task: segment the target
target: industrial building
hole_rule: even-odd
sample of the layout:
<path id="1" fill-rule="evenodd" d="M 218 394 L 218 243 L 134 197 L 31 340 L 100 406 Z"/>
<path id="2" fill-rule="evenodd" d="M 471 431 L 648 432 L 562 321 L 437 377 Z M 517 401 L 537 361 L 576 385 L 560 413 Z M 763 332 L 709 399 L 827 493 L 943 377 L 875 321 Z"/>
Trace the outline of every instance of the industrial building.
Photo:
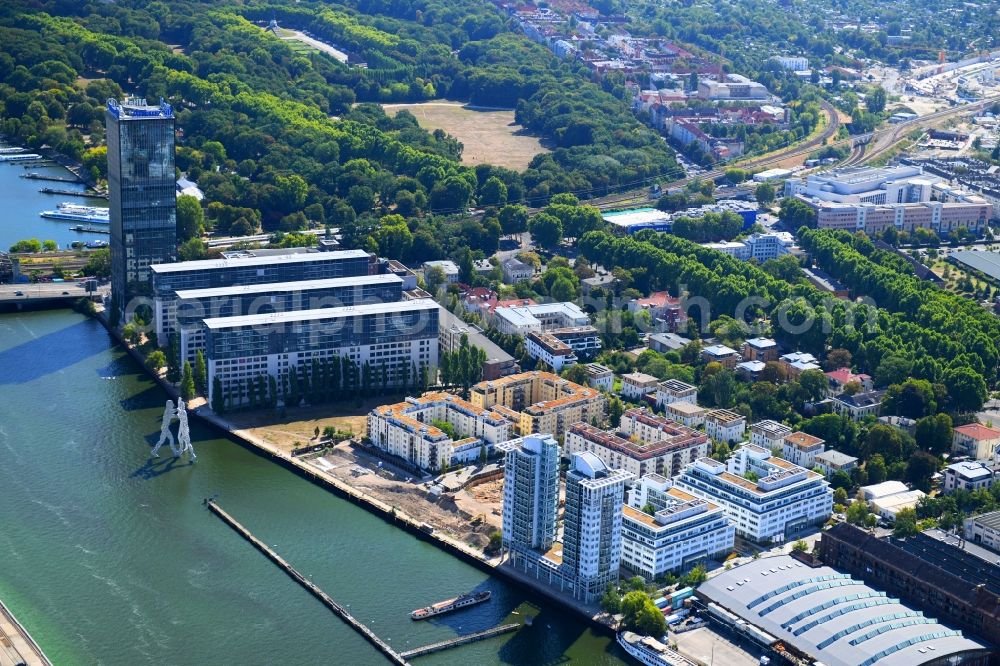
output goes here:
<path id="1" fill-rule="evenodd" d="M 841 523 L 824 532 L 819 544 L 818 554 L 824 563 L 857 576 L 867 583 L 973 635 L 995 644 L 1000 643 L 1000 568 L 995 564 L 996 554 L 982 549 L 983 557 L 970 553 L 972 545 L 967 542 L 963 547 L 922 533 L 906 539 L 881 538 L 847 523 Z"/>
<path id="2" fill-rule="evenodd" d="M 765 646 L 787 651 L 804 662 L 834 666 L 937 666 L 965 664 L 987 666 L 994 652 L 990 646 L 947 626 L 877 589 L 834 568 L 787 555 L 756 559 L 721 573 L 699 586 L 695 595 L 708 607 L 709 616 Z"/>

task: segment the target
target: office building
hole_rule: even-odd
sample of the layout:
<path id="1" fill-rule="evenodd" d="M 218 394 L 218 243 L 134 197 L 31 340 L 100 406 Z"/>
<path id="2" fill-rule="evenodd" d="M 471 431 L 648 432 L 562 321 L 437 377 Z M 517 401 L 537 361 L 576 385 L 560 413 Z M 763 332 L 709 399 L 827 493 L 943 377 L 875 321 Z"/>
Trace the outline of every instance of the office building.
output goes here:
<path id="1" fill-rule="evenodd" d="M 578 423 L 571 425 L 565 436 L 565 453 L 590 452 L 611 468 L 625 470 L 637 477 L 652 473 L 670 477 L 680 473 L 683 467 L 708 454 L 709 444 L 708 437 L 702 433 L 651 413 L 644 409 L 629 409 L 621 418 L 621 427 L 616 431 L 606 431 L 587 423 Z"/>
<path id="2" fill-rule="evenodd" d="M 172 334 L 176 332 L 176 312 L 177 292 L 204 289 L 293 282 L 371 275 L 378 271 L 376 259 L 363 250 L 353 250 L 326 252 L 301 252 L 290 250 L 276 254 L 264 251 L 241 251 L 222 258 L 153 265 L 151 270 L 154 304 L 154 319 L 157 338 L 161 346 L 167 345 Z"/>
<path id="3" fill-rule="evenodd" d="M 547 433 L 561 438 L 570 425 L 579 422 L 599 422 L 603 420 L 605 403 L 602 394 L 596 389 L 581 386 L 548 372 L 535 371 L 512 375 L 496 380 L 481 382 L 472 387 L 470 399 L 473 405 L 486 409 L 492 409 L 506 415 L 516 423 L 518 434 Z"/>
<path id="4" fill-rule="evenodd" d="M 963 530 L 965 539 L 990 550 L 996 553 L 1000 553 L 1000 511 L 995 511 L 964 519 Z"/>
<path id="5" fill-rule="evenodd" d="M 993 644 L 1000 643 L 1000 586 L 995 554 L 980 548 L 982 556 L 973 553 L 974 545 L 966 542 L 965 547 L 921 533 L 907 539 L 881 538 L 847 523 L 840 523 L 825 531 L 820 539 L 818 554 L 824 563 L 863 579 L 866 583 L 923 611 Z"/>
<path id="6" fill-rule="evenodd" d="M 655 376 L 640 372 L 635 372 L 622 375 L 621 380 L 621 388 L 620 393 L 625 399 L 636 401 L 641 400 L 643 396 L 656 390 L 659 380 Z"/>
<path id="7" fill-rule="evenodd" d="M 785 254 L 790 253 L 794 245 L 792 236 L 777 232 L 755 233 L 748 235 L 743 241 L 726 241 L 701 244 L 704 247 L 716 250 L 745 261 L 753 259 L 760 263 L 777 258 Z"/>
<path id="8" fill-rule="evenodd" d="M 509 553 L 511 564 L 525 568 L 536 565 L 536 553 L 547 553 L 554 545 L 556 534 L 557 509 L 559 498 L 559 445 L 551 435 L 534 434 L 498 444 L 497 449 L 505 456 L 502 519 L 502 547 Z"/>
<path id="9" fill-rule="evenodd" d="M 782 448 L 782 457 L 790 462 L 807 469 L 812 469 L 815 465 L 816 457 L 825 451 L 825 440 L 809 434 L 799 431 L 785 436 Z"/>
<path id="10" fill-rule="evenodd" d="M 733 443 L 742 441 L 745 433 L 746 421 L 745 417 L 729 410 L 717 409 L 707 413 L 705 417 L 705 430 L 709 437 L 716 441 L 722 442 Z"/>
<path id="11" fill-rule="evenodd" d="M 667 478 L 657 474 L 647 474 L 640 478 L 628 493 L 628 502 L 623 509 L 622 532 L 622 565 L 650 581 L 668 572 L 678 572 L 688 569 L 698 562 L 710 558 L 724 559 L 734 548 L 735 530 L 722 507 L 675 488 Z"/>
<path id="12" fill-rule="evenodd" d="M 963 461 L 946 466 L 942 473 L 941 489 L 946 493 L 961 490 L 972 492 L 978 490 L 987 490 L 997 481 L 994 469 L 980 461 Z"/>
<path id="13" fill-rule="evenodd" d="M 290 373 L 296 373 L 299 378 L 311 375 L 316 365 L 346 359 L 357 367 L 359 376 L 366 365 L 372 370 L 368 380 L 373 386 L 381 384 L 384 372 L 387 386 L 400 386 L 411 380 L 414 372 L 433 371 L 438 366 L 438 305 L 430 299 L 208 319 L 204 320 L 206 357 L 208 372 L 209 402 L 213 405 L 217 387 L 222 389 L 226 408 L 241 406 L 253 402 L 254 383 L 274 381 L 279 397 L 291 392 L 299 380 L 291 380 Z"/>
<path id="14" fill-rule="evenodd" d="M 387 303 L 402 300 L 402 278 L 390 274 L 312 280 L 179 290 L 175 292 L 177 299 L 174 303 L 175 331 L 179 331 L 180 358 L 193 362 L 198 350 L 204 350 L 205 331 L 202 320 L 224 317 L 315 309 L 326 307 L 351 306 L 366 303 Z"/>
<path id="15" fill-rule="evenodd" d="M 582 452 L 570 455 L 570 466 L 566 474 L 564 519 L 563 526 L 562 574 L 567 580 L 575 598 L 590 603 L 600 598 L 609 583 L 617 581 L 622 549 L 622 508 L 625 498 L 625 485 L 634 475 L 619 469 L 611 469 L 592 453 Z"/>
<path id="16" fill-rule="evenodd" d="M 688 466 L 675 480 L 674 485 L 681 490 L 723 507 L 741 537 L 760 543 L 782 542 L 807 526 L 822 524 L 832 513 L 832 491 L 823 476 L 772 456 L 767 450 L 751 445 L 744 445 L 735 451 L 726 464 L 705 457 Z"/>
<path id="17" fill-rule="evenodd" d="M 419 397 L 409 397 L 403 402 L 377 407 L 369 413 L 367 421 L 367 436 L 375 446 L 422 469 L 439 470 L 449 465 L 466 464 L 479 460 L 483 447 L 489 452 L 499 443 L 513 439 L 513 423 L 497 412 L 479 408 L 456 396 L 442 392 L 431 392 Z M 448 423 L 454 428 L 457 439 L 453 439 L 435 424 Z"/>
<path id="18" fill-rule="evenodd" d="M 853 233 L 860 231 L 872 236 L 893 227 L 900 232 L 912 233 L 918 228 L 929 229 L 942 236 L 963 227 L 976 234 L 985 229 L 992 215 L 992 206 L 984 201 L 951 202 L 929 201 L 918 203 L 875 204 L 839 203 L 806 199 L 806 203 L 816 211 L 818 228 L 846 230 Z"/>
<path id="19" fill-rule="evenodd" d="M 751 425 L 751 434 L 750 443 L 769 451 L 782 450 L 784 446 L 784 441 L 785 437 L 792 433 L 792 429 L 785 425 L 772 420 L 762 420 Z"/>
<path id="20" fill-rule="evenodd" d="M 880 167 L 859 167 L 827 171 L 809 174 L 803 179 L 794 178 L 786 181 L 785 196 L 801 195 L 805 198 L 844 204 L 867 204 L 912 203 L 930 201 L 933 182 L 939 179 L 924 174 L 920 167 L 907 165 Z"/>
<path id="21" fill-rule="evenodd" d="M 675 379 L 668 379 L 657 384 L 656 389 L 656 407 L 662 408 L 670 404 L 681 402 L 693 404 L 697 405 L 697 387 Z"/>
<path id="22" fill-rule="evenodd" d="M 723 572 L 699 586 L 695 595 L 707 606 L 708 614 L 735 632 L 766 648 L 774 648 L 788 656 L 786 663 L 819 664 L 834 666 L 941 666 L 948 664 L 987 666 L 994 651 L 990 646 L 923 614 L 918 607 L 905 604 L 856 571 L 842 572 L 841 567 L 824 560 L 826 566 L 804 557 L 780 555 L 757 559 Z M 825 532 L 820 544 L 826 541 L 829 532 Z"/>
<path id="23" fill-rule="evenodd" d="M 809 67 L 808 58 L 801 56 L 774 56 L 770 59 L 777 63 L 784 69 L 794 72 L 808 71 Z"/>
<path id="24" fill-rule="evenodd" d="M 492 325 L 502 333 L 523 336 L 532 331 L 539 332 L 557 328 L 589 326 L 590 322 L 589 317 L 573 302 L 557 302 L 522 306 L 496 307 L 493 311 Z"/>
<path id="25" fill-rule="evenodd" d="M 1000 442 L 1000 430 L 977 423 L 972 423 L 955 427 L 953 434 L 952 453 L 956 455 L 962 455 L 978 460 L 993 460 Z"/>
<path id="26" fill-rule="evenodd" d="M 174 115 L 170 104 L 148 105 L 144 99 L 130 98 L 122 102 L 108 99 L 105 116 L 107 145 L 112 298 L 123 318 L 132 298 L 150 295 L 150 268 L 152 264 L 174 262 L 177 256 L 176 213 L 176 177 L 174 165 Z"/>

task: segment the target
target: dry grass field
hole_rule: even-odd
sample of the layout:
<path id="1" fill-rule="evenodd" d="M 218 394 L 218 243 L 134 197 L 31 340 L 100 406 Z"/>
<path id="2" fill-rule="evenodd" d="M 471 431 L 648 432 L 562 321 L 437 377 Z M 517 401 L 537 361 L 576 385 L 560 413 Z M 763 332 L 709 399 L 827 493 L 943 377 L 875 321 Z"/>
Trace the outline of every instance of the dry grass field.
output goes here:
<path id="1" fill-rule="evenodd" d="M 454 102 L 425 102 L 408 104 L 387 104 L 382 106 L 390 116 L 405 108 L 415 116 L 421 127 L 429 130 L 440 129 L 457 138 L 464 145 L 462 163 L 472 166 L 487 163 L 523 171 L 535 155 L 547 151 L 538 138 L 527 134 L 523 128 L 515 123 L 513 110 L 481 110 Z"/>

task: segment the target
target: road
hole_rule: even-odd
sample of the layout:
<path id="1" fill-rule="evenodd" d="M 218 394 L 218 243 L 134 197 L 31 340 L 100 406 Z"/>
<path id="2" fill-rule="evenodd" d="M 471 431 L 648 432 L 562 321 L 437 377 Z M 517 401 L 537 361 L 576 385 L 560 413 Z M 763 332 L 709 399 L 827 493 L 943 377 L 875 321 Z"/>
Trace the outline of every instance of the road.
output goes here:
<path id="1" fill-rule="evenodd" d="M 26 302 L 33 300 L 62 299 L 73 299 L 88 295 L 83 287 L 73 282 L 60 283 L 15 284 L 5 285 L 0 285 L 0 303 L 8 303 L 21 301 Z"/>

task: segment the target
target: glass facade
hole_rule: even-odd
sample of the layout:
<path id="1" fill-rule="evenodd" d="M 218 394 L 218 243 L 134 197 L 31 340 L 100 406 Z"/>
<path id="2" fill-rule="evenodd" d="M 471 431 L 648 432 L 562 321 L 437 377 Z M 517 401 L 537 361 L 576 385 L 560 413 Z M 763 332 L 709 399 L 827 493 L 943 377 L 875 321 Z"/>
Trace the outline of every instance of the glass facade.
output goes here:
<path id="1" fill-rule="evenodd" d="M 176 186 L 174 166 L 174 117 L 170 105 L 147 106 L 144 100 L 109 101 L 106 112 L 110 208 L 112 279 L 113 295 L 123 312 L 133 297 L 150 294 L 150 264 L 176 261 Z"/>

